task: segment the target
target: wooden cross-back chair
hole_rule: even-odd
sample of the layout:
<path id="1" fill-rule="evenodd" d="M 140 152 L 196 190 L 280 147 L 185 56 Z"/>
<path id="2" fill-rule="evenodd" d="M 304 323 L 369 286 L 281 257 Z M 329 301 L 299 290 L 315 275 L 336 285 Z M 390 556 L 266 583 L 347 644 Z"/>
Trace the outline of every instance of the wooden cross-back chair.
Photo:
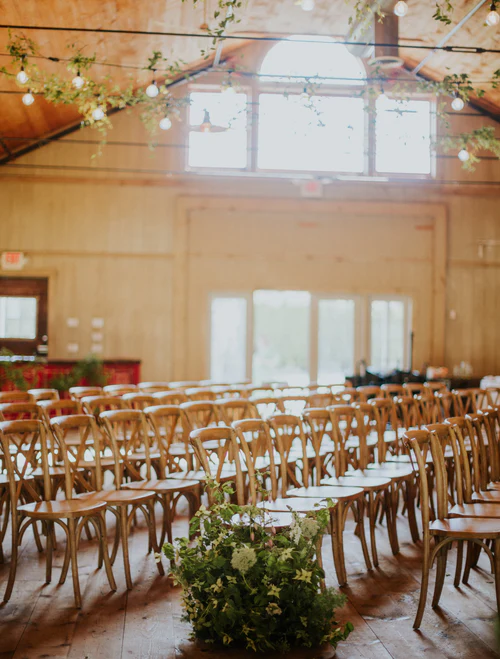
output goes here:
<path id="1" fill-rule="evenodd" d="M 100 413 L 109 410 L 115 410 L 124 409 L 124 403 L 122 399 L 118 397 L 98 395 L 94 396 L 85 396 L 80 399 L 83 411 L 87 414 L 92 415 L 97 419 Z"/>
<path id="2" fill-rule="evenodd" d="M 55 401 L 60 399 L 59 391 L 57 389 L 45 388 L 40 388 L 36 389 L 29 389 L 28 393 L 32 395 L 35 402 L 47 400 L 53 400 Z"/>
<path id="3" fill-rule="evenodd" d="M 373 428 L 377 436 L 377 463 L 384 463 L 389 458 L 393 456 L 397 456 L 401 453 L 399 440 L 397 432 L 398 422 L 394 401 L 390 398 L 386 397 L 374 397 L 369 402 L 373 409 Z"/>
<path id="4" fill-rule="evenodd" d="M 443 446 L 444 441 L 447 445 L 454 442 L 454 434 L 444 437 L 436 430 L 431 432 L 424 430 L 407 430 L 403 439 L 414 456 L 418 472 L 423 532 L 423 550 L 422 577 L 419 604 L 413 628 L 419 629 L 425 608 L 429 581 L 429 575 L 433 562 L 437 557 L 437 569 L 434 593 L 432 603 L 433 608 L 438 607 L 446 573 L 447 553 L 451 543 L 457 541 L 480 545 L 489 555 L 494 569 L 497 606 L 500 611 L 500 521 L 488 519 L 449 518 L 449 499 L 448 476 Z M 431 510 L 427 471 L 428 458 L 431 454 L 435 481 L 436 507 L 435 519 L 431 522 Z M 485 543 L 486 539 L 493 542 L 493 552 Z M 435 538 L 435 545 L 431 550 L 431 538 Z"/>
<path id="5" fill-rule="evenodd" d="M 112 396 L 123 396 L 124 394 L 138 392 L 138 388 L 137 385 L 131 384 L 116 384 L 112 385 L 107 385 L 103 387 L 103 391 L 105 395 Z"/>
<path id="6" fill-rule="evenodd" d="M 124 404 L 124 407 L 128 409 L 143 410 L 147 407 L 156 404 L 156 399 L 150 394 L 134 391 L 136 392 L 129 392 L 122 395 L 121 398 Z"/>
<path id="7" fill-rule="evenodd" d="M 215 402 L 220 420 L 226 425 L 230 426 L 233 422 L 249 418 L 256 418 L 258 414 L 252 402 L 246 398 L 226 398 L 222 399 L 217 399 Z"/>
<path id="8" fill-rule="evenodd" d="M 415 397 L 418 403 L 420 410 L 420 415 L 421 423 L 424 425 L 431 423 L 436 423 L 440 421 L 440 414 L 438 402 L 435 396 L 428 392 L 424 394 L 416 395 Z"/>
<path id="9" fill-rule="evenodd" d="M 266 420 L 272 415 L 283 411 L 279 399 L 273 395 L 271 396 L 251 396 L 249 399 L 255 408 L 259 417 Z"/>
<path id="10" fill-rule="evenodd" d="M 361 402 L 367 402 L 371 399 L 381 397 L 381 387 L 374 385 L 365 385 L 363 386 L 357 386 L 356 390 L 358 394 L 358 400 Z"/>
<path id="11" fill-rule="evenodd" d="M 185 472 L 193 469 L 193 450 L 189 443 L 189 439 L 182 422 L 181 411 L 179 405 L 161 405 L 155 404 L 144 409 L 144 413 L 154 432 L 155 443 L 152 449 L 158 449 L 160 453 L 159 478 L 165 478 L 167 474 L 172 475 Z"/>
<path id="12" fill-rule="evenodd" d="M 169 383 L 171 389 L 175 389 L 176 390 L 178 389 L 185 390 L 189 388 L 193 388 L 198 387 L 200 386 L 199 381 L 175 381 Z"/>
<path id="13" fill-rule="evenodd" d="M 158 392 L 162 392 L 167 391 L 171 389 L 170 382 L 161 382 L 155 381 L 153 382 L 140 382 L 137 386 L 139 391 L 146 393 L 150 393 L 152 394 Z"/>
<path id="14" fill-rule="evenodd" d="M 311 484 L 319 487 L 323 478 L 334 475 L 335 471 L 335 465 L 338 460 L 334 443 L 331 436 L 332 432 L 330 413 L 328 409 L 324 408 L 306 408 L 303 413 L 303 418 L 305 431 L 310 440 L 314 454 L 314 458 L 310 463 L 310 468 L 312 471 Z"/>
<path id="15" fill-rule="evenodd" d="M 475 413 L 480 409 L 488 405 L 487 394 L 486 390 L 478 388 L 469 388 L 465 389 L 456 389 L 452 390 L 452 394 L 454 395 L 457 415 L 463 416 L 470 413 Z"/>
<path id="16" fill-rule="evenodd" d="M 155 405 L 179 405 L 189 401 L 183 389 L 171 389 L 173 390 L 162 391 L 158 391 L 151 394 L 155 400 Z"/>
<path id="17" fill-rule="evenodd" d="M 29 402 L 20 402 L 0 403 L 0 420 L 19 420 L 40 419 L 42 414 L 39 406 L 33 400 Z"/>
<path id="18" fill-rule="evenodd" d="M 309 486 L 309 464 L 307 446 L 307 440 L 301 418 L 296 415 L 277 413 L 267 419 L 272 431 L 274 444 L 280 457 L 280 474 L 282 491 L 286 491 L 286 486 L 289 481 L 296 487 Z"/>
<path id="19" fill-rule="evenodd" d="M 194 387 L 192 388 L 186 388 L 185 391 L 187 397 L 189 401 L 215 401 L 218 396 L 216 392 L 212 387 Z"/>
<path id="20" fill-rule="evenodd" d="M 425 392 L 425 388 L 423 383 L 411 382 L 405 382 L 402 386 L 408 396 L 414 396 L 423 394 Z"/>
<path id="21" fill-rule="evenodd" d="M 486 396 L 488 404 L 493 407 L 500 404 L 500 387 L 487 387 L 485 391 L 486 391 Z"/>
<path id="22" fill-rule="evenodd" d="M 425 381 L 424 384 L 425 390 L 431 395 L 435 395 L 436 392 L 444 392 L 448 390 L 445 382 L 435 381 Z"/>
<path id="23" fill-rule="evenodd" d="M 405 391 L 402 385 L 398 384 L 387 383 L 380 386 L 381 393 L 381 397 L 396 398 L 401 397 L 405 395 Z"/>
<path id="24" fill-rule="evenodd" d="M 54 418 L 50 423 L 65 459 L 66 474 L 65 493 L 67 498 L 92 503 L 104 503 L 106 507 L 116 518 L 115 540 L 110 562 L 114 563 L 121 539 L 126 584 L 128 589 L 132 588 L 128 542 L 131 516 L 139 509 L 143 511 L 150 525 L 149 508 L 154 496 L 152 492 L 135 492 L 121 489 L 118 450 L 114 445 L 115 458 L 114 465 L 114 489 L 104 489 L 104 475 L 101 463 L 103 457 L 100 434 L 93 416 L 83 414 Z M 75 452 L 66 446 L 66 436 L 78 433 L 80 437 L 79 451 Z M 150 547 L 155 545 L 155 533 L 149 526 Z"/>
<path id="25" fill-rule="evenodd" d="M 70 399 L 71 398 L 74 400 L 79 400 L 87 396 L 102 396 L 106 394 L 103 392 L 103 388 L 98 386 L 76 386 L 69 388 Z"/>
<path id="26" fill-rule="evenodd" d="M 13 391 L 0 391 L 0 404 L 8 403 L 23 402 L 34 402 L 34 398 L 33 395 L 26 391 L 11 390 Z"/>
<path id="27" fill-rule="evenodd" d="M 280 408 L 284 414 L 291 414 L 296 416 L 300 416 L 306 407 L 308 402 L 308 394 L 286 394 L 279 397 L 279 402 Z"/>
<path id="28" fill-rule="evenodd" d="M 308 395 L 307 400 L 306 408 L 325 408 L 332 405 L 341 403 L 341 398 L 337 396 L 330 392 L 322 392 L 316 391 Z"/>
<path id="29" fill-rule="evenodd" d="M 460 410 L 457 406 L 456 396 L 452 392 L 445 390 L 441 390 L 433 394 L 436 400 L 437 412 L 437 418 L 438 422 L 443 422 L 447 418 L 460 415 Z"/>
<path id="30" fill-rule="evenodd" d="M 18 559 L 18 548 L 29 525 L 34 527 L 38 521 L 43 522 L 46 532 L 46 583 L 50 583 L 52 575 L 52 558 L 55 535 L 54 526 L 58 525 L 64 530 L 67 540 L 66 551 L 59 583 L 64 583 L 71 563 L 75 604 L 79 609 L 81 602 L 77 557 L 79 538 L 86 523 L 92 523 L 96 531 L 99 544 L 99 568 L 104 561 L 111 590 L 116 590 L 107 549 L 105 522 L 103 512 L 106 506 L 101 502 L 91 502 L 72 498 L 71 493 L 67 491 L 65 500 L 52 501 L 51 481 L 48 469 L 48 455 L 44 423 L 38 420 L 0 422 L 0 440 L 4 454 L 10 458 L 6 462 L 8 476 L 12 526 L 12 551 L 9 577 L 3 601 L 9 601 L 15 581 Z M 37 453 L 40 457 L 40 466 L 43 476 L 40 490 L 34 487 L 29 477 L 29 466 Z M 24 447 L 23 454 L 24 460 L 19 460 L 18 450 L 20 438 Z M 69 460 L 65 460 L 65 471 L 69 478 Z M 26 492 L 31 500 L 29 503 L 22 503 Z M 27 450 L 32 457 L 28 457 Z"/>
<path id="31" fill-rule="evenodd" d="M 217 407 L 214 401 L 207 400 L 201 401 L 189 401 L 180 405 L 181 413 L 186 430 L 189 434 L 193 430 L 200 428 L 212 426 L 216 426 L 220 421 Z"/>

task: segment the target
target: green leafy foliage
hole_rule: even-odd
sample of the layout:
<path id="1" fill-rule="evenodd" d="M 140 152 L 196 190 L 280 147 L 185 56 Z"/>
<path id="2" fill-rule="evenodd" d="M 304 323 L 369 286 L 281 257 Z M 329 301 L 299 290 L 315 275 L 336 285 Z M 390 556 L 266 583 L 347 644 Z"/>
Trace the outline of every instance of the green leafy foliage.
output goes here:
<path id="1" fill-rule="evenodd" d="M 90 386 L 101 386 L 105 385 L 108 379 L 104 371 L 103 362 L 95 356 L 91 355 L 77 363 L 69 373 L 54 376 L 49 382 L 49 386 L 60 391 L 68 391 L 70 387 L 77 386 L 80 382 L 84 381 Z"/>
<path id="2" fill-rule="evenodd" d="M 445 24 L 449 26 L 452 22 L 450 15 L 454 12 L 454 8 L 451 0 L 445 0 L 445 2 L 443 3 L 436 2 L 435 11 L 432 17 L 437 21 Z"/>
<path id="3" fill-rule="evenodd" d="M 284 652 L 296 646 L 313 647 L 328 643 L 335 647 L 339 641 L 346 639 L 353 628 L 350 622 L 342 626 L 336 622 L 335 611 L 344 604 L 345 597 L 331 588 L 320 590 L 324 573 L 316 558 L 317 541 L 327 526 L 329 515 L 328 508 L 319 509 L 303 519 L 294 514 L 292 526 L 278 532 L 270 526 L 270 514 L 255 506 L 238 506 L 225 499 L 233 492 L 229 485 L 218 486 L 210 482 L 214 504 L 208 509 L 202 506 L 191 521 L 190 534 L 197 536 L 192 544 L 187 538 L 177 539 L 175 545 L 166 543 L 162 551 L 170 560 L 175 581 L 182 586 L 185 619 L 192 624 L 194 636 L 206 642 L 246 648 L 258 652 L 276 650 Z"/>
<path id="4" fill-rule="evenodd" d="M 9 361 L 2 361 L 0 364 L 0 386 L 6 383 L 10 383 L 14 385 L 15 389 L 23 391 L 27 390 L 29 386 L 28 382 L 24 376 L 23 369 L 16 367 Z M 0 356 L 10 358 L 14 356 L 13 352 L 6 348 L 0 348 Z"/>

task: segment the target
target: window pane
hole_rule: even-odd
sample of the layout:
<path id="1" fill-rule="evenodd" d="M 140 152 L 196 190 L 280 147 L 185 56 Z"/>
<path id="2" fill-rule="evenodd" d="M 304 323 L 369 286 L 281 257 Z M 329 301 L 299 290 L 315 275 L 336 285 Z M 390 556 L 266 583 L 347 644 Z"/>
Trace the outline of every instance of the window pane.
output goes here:
<path id="1" fill-rule="evenodd" d="M 199 126 L 203 123 L 206 109 L 209 113 L 211 125 L 216 128 L 228 128 L 222 132 L 202 132 L 190 131 L 189 136 L 188 163 L 189 167 L 234 168 L 245 168 L 247 164 L 247 97 L 245 93 L 193 92 L 190 97 L 189 121 L 191 126 Z"/>
<path id="2" fill-rule="evenodd" d="M 299 94 L 287 97 L 277 94 L 260 94 L 259 100 L 258 168 L 264 169 L 314 171 L 362 172 L 364 168 L 364 101 L 358 98 L 330 97 L 315 96 L 305 101 Z"/>
<path id="3" fill-rule="evenodd" d="M 384 373 L 392 370 L 405 368 L 404 358 L 405 350 L 405 303 L 400 300 L 372 300 L 371 305 L 371 370 Z"/>
<path id="4" fill-rule="evenodd" d="M 254 338 L 252 378 L 257 383 L 269 381 L 285 381 L 292 385 L 303 386 L 309 384 L 309 351 L 310 293 L 302 291 L 262 291 L 255 291 L 253 296 L 254 308 Z"/>
<path id="5" fill-rule="evenodd" d="M 326 83 L 330 84 L 359 85 L 363 84 L 366 73 L 359 59 L 350 53 L 345 45 L 341 44 L 332 45 L 336 42 L 324 36 L 319 37 L 299 35 L 291 37 L 279 43 L 270 50 L 263 61 L 260 72 L 264 76 L 263 80 L 288 81 L 291 75 L 293 82 L 302 82 L 294 78 L 300 76 L 316 84 Z M 314 76 L 333 78 L 325 81 Z M 317 38 L 322 42 L 328 41 L 330 43 L 316 43 Z"/>
<path id="6" fill-rule="evenodd" d="M 318 306 L 318 384 L 333 384 L 343 382 L 346 375 L 352 375 L 354 371 L 355 325 L 355 301 L 351 299 L 321 299 Z"/>
<path id="7" fill-rule="evenodd" d="M 383 172 L 429 174 L 431 170 L 430 141 L 430 128 L 431 106 L 430 101 L 397 101 L 382 95 L 376 101 L 376 171 Z"/>
<path id="8" fill-rule="evenodd" d="M 244 380 L 246 376 L 246 344 L 247 322 L 247 303 L 245 298 L 237 297 L 220 297 L 212 299 L 211 308 L 211 352 L 210 379 L 219 382 L 235 382 Z"/>
<path id="9" fill-rule="evenodd" d="M 8 297 L 0 297 L 0 338 L 9 339 L 34 339 L 37 335 L 37 298 L 33 297 Z"/>

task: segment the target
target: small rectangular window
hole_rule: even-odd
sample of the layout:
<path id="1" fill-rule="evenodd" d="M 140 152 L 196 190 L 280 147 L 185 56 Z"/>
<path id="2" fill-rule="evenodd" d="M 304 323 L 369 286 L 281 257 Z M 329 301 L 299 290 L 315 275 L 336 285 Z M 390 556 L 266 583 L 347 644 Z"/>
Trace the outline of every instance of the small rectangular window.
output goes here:
<path id="1" fill-rule="evenodd" d="M 364 104 L 362 98 L 315 96 L 305 100 L 299 95 L 285 96 L 281 94 L 260 94 L 259 100 L 258 163 L 258 168 L 274 170 L 358 172 L 364 171 L 364 127 L 365 123 Z"/>
<path id="2" fill-rule="evenodd" d="M 431 102 L 423 100 L 413 100 L 403 101 L 390 99 L 383 95 L 376 100 L 376 150 L 375 165 L 377 172 L 386 173 L 431 174 Z"/>
<path id="3" fill-rule="evenodd" d="M 246 93 L 192 92 L 190 96 L 189 121 L 190 128 L 188 150 L 188 166 L 194 168 L 216 168 L 245 169 L 247 165 L 247 97 Z"/>
<path id="4" fill-rule="evenodd" d="M 210 379 L 221 383 L 242 381 L 246 379 L 247 312 L 247 300 L 243 297 L 213 297 L 211 303 L 210 363 Z"/>
<path id="5" fill-rule="evenodd" d="M 402 370 L 406 368 L 408 360 L 410 307 L 409 301 L 403 300 L 372 299 L 370 305 L 370 346 L 371 350 L 370 369 L 376 372 L 386 373 L 395 369 Z"/>
<path id="6" fill-rule="evenodd" d="M 37 334 L 37 297 L 3 296 L 0 299 L 0 339 L 26 339 L 31 340 L 36 338 Z"/>

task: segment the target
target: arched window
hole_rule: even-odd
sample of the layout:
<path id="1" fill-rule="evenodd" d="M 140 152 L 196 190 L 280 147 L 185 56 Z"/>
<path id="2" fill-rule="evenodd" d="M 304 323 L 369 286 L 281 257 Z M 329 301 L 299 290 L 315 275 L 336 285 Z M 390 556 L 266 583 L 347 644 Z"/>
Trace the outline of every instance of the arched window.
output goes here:
<path id="1" fill-rule="evenodd" d="M 299 82 L 309 80 L 315 84 L 342 85 L 363 85 L 366 74 L 360 60 L 350 53 L 345 45 L 336 42 L 330 37 L 293 36 L 288 39 L 280 42 L 269 51 L 262 62 L 260 73 L 263 80 L 282 81 L 291 81 L 295 79 Z"/>
<path id="2" fill-rule="evenodd" d="M 362 173 L 365 169 L 365 123 L 364 100 L 357 96 L 356 88 L 365 83 L 365 71 L 360 61 L 349 52 L 345 46 L 325 37 L 293 37 L 274 46 L 265 56 L 260 71 L 263 92 L 259 96 L 259 123 L 257 165 L 260 170 L 268 170 Z"/>

